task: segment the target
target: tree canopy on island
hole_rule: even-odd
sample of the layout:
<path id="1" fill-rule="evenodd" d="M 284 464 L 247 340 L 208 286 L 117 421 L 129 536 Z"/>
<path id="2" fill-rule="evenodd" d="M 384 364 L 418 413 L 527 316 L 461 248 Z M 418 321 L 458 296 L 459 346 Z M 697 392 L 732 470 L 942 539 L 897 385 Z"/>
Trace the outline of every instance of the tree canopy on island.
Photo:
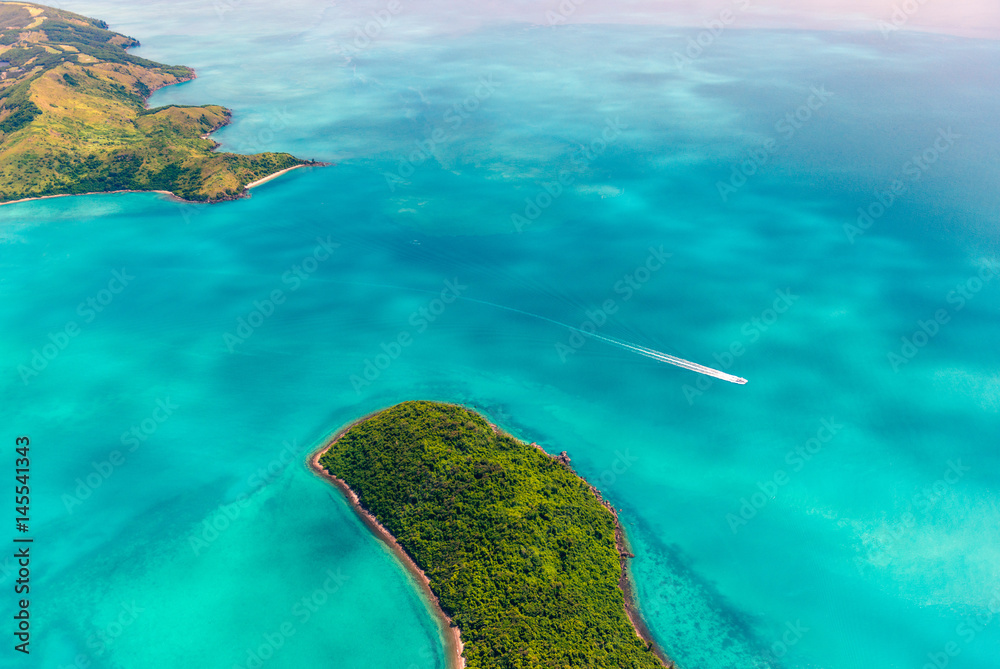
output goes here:
<path id="1" fill-rule="evenodd" d="M 535 669 L 540 668 L 643 669 L 664 666 L 652 649 L 638 636 L 626 614 L 624 593 L 619 587 L 622 565 L 616 538 L 616 520 L 587 484 L 566 465 L 535 448 L 497 431 L 479 415 L 462 407 L 428 402 L 409 402 L 395 406 L 352 427 L 321 456 L 320 465 L 355 491 L 361 504 L 385 526 L 426 574 L 442 608 L 461 629 L 467 668 Z"/>

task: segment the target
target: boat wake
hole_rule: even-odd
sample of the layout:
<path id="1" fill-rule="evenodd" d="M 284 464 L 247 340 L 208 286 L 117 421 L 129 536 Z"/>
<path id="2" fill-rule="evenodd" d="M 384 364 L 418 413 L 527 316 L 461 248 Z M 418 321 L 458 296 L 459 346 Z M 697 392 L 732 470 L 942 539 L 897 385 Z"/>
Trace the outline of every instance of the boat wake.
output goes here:
<path id="1" fill-rule="evenodd" d="M 545 321 L 560 327 L 646 357 L 661 362 L 734 384 L 741 385 L 747 384 L 749 380 L 734 375 L 646 347 L 581 329 L 538 314 L 496 303 L 458 295 L 457 300 L 476 303 Z M 432 294 L 437 293 L 428 290 L 382 284 L 354 282 L 346 282 L 355 285 L 378 287 Z"/>
<path id="2" fill-rule="evenodd" d="M 744 385 L 748 383 L 747 379 L 733 375 L 690 361 L 649 348 L 571 326 L 550 318 L 511 307 L 471 298 L 462 297 L 461 299 L 486 305 L 546 321 L 580 334 L 633 352 L 646 357 L 714 378 L 739 385 Z"/>
<path id="3" fill-rule="evenodd" d="M 680 358 L 651 349 L 594 333 L 588 333 L 584 331 L 572 328 L 577 331 L 596 339 L 631 350 L 641 355 L 685 369 L 735 384 L 744 385 L 748 383 L 747 379 L 733 375 Z"/>

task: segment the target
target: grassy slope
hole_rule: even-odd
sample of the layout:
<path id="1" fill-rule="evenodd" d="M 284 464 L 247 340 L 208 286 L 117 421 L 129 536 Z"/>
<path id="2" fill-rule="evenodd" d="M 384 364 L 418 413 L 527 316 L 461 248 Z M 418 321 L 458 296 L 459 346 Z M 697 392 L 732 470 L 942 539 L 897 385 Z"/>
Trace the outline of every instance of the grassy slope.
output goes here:
<path id="1" fill-rule="evenodd" d="M 635 632 L 624 610 L 624 596 L 618 585 L 621 569 L 615 538 L 615 520 L 582 479 L 537 449 L 505 434 L 497 434 L 482 417 L 464 408 L 428 402 L 408 402 L 387 410 L 353 427 L 321 457 L 321 465 L 356 491 L 363 506 L 375 515 L 426 573 L 444 609 L 461 629 L 468 668 L 557 668 L 578 667 L 628 669 L 663 667 L 660 661 Z"/>
<path id="2" fill-rule="evenodd" d="M 125 49 L 138 44 L 134 39 L 107 30 L 106 23 L 61 10 L 24 3 L 0 3 L 0 59 L 11 61 L 0 84 L 0 202 L 44 195 L 119 190 L 168 190 L 185 199 L 211 202 L 243 196 L 246 184 L 280 170 L 305 162 L 285 153 L 264 153 L 251 156 L 214 152 L 215 142 L 201 137 L 227 123 L 231 112 L 220 106 L 145 108 L 145 101 L 156 88 L 194 78 L 193 70 L 179 66 L 167 66 L 130 55 Z"/>

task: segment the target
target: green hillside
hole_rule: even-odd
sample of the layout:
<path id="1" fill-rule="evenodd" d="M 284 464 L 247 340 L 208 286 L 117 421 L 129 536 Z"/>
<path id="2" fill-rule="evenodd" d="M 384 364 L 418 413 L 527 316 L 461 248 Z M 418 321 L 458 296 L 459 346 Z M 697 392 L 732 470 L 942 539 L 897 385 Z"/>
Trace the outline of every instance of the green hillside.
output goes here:
<path id="1" fill-rule="evenodd" d="M 45 195 L 126 190 L 165 190 L 192 201 L 218 201 L 244 196 L 246 184 L 276 172 L 306 162 L 284 153 L 245 155 L 213 152 L 217 144 L 206 136 L 229 122 L 230 111 L 220 106 L 144 108 L 149 94 L 159 88 L 195 78 L 191 68 L 160 64 L 131 55 L 126 49 L 139 44 L 135 39 L 107 30 L 106 23 L 61 10 L 27 3 L 0 2 L 0 202 Z"/>

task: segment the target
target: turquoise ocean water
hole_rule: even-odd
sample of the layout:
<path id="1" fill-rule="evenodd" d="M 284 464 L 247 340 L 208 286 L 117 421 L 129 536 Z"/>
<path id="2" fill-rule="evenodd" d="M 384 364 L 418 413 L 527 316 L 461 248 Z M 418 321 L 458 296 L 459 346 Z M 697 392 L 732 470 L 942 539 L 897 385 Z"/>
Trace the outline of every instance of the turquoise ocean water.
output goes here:
<path id="1" fill-rule="evenodd" d="M 32 438 L 34 648 L 28 666 L 0 653 L 0 666 L 428 669 L 444 666 L 443 645 L 427 606 L 407 576 L 329 486 L 309 475 L 305 456 L 338 426 L 408 398 L 453 401 L 476 407 L 514 434 L 571 456 L 575 467 L 621 509 L 637 555 L 633 567 L 641 606 L 657 639 L 684 669 L 919 669 L 935 659 L 962 669 L 995 669 L 1000 645 L 1000 429 L 999 267 L 1000 53 L 993 42 L 911 34 L 728 31 L 692 60 L 677 59 L 698 31 L 653 26 L 473 24 L 464 16 L 432 23 L 406 2 L 370 44 L 354 45 L 353 34 L 377 9 L 302 1 L 277 11 L 255 2 L 141 4 L 98 1 L 62 3 L 142 40 L 139 56 L 196 67 L 199 79 L 156 92 L 152 104 L 224 104 L 236 115 L 216 137 L 229 151 L 281 150 L 337 165 L 299 170 L 255 190 L 252 199 L 212 206 L 180 205 L 153 194 L 100 195 L 38 201 L 0 208 L 0 390 L 7 443 L 20 433 Z M 751 381 L 741 388 L 670 367 L 510 309 L 535 314 L 724 369 Z M 13 580 L 10 558 L 0 564 L 3 589 Z"/>

